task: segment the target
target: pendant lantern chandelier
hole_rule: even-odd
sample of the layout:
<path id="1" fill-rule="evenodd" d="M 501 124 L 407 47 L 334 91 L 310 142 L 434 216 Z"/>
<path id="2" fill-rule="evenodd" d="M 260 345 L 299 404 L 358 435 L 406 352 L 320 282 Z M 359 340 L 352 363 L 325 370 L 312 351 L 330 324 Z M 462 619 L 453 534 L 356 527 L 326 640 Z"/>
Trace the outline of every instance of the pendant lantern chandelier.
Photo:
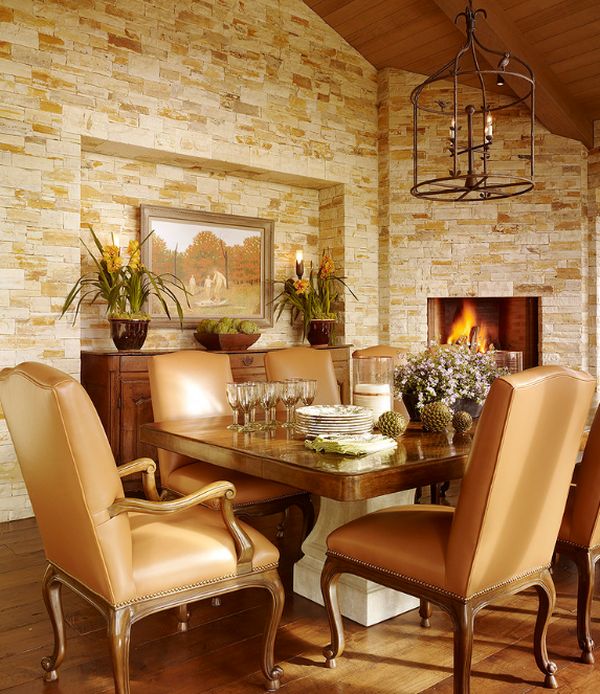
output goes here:
<path id="1" fill-rule="evenodd" d="M 410 192 L 416 197 L 440 201 L 485 201 L 521 195 L 533 189 L 534 167 L 534 75 L 528 65 L 508 51 L 496 51 L 483 46 L 475 35 L 475 23 L 477 15 L 487 16 L 484 9 L 472 9 L 472 0 L 468 0 L 467 8 L 454 19 L 456 24 L 462 17 L 466 23 L 466 43 L 453 59 L 412 91 L 411 98 L 413 105 L 413 185 Z M 522 123 L 522 117 L 530 118 L 525 132 L 514 123 Z M 501 93 L 507 79 L 514 93 Z M 493 137 L 502 134 L 503 148 L 496 144 Z M 448 175 L 439 175 L 447 165 L 444 161 L 449 163 Z M 441 154 L 449 152 L 449 161 Z"/>

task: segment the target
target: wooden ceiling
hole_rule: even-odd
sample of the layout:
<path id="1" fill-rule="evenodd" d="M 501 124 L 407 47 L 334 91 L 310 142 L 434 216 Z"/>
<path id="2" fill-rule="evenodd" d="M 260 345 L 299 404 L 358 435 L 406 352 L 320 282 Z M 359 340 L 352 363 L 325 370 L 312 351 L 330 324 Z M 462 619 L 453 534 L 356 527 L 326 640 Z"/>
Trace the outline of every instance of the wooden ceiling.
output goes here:
<path id="1" fill-rule="evenodd" d="M 593 145 L 593 121 L 600 118 L 600 0 L 473 0 L 473 7 L 486 9 L 487 18 L 477 17 L 476 34 L 485 45 L 498 50 L 509 50 L 530 65 L 536 77 L 536 116 L 552 132 L 581 141 L 590 149 Z M 454 25 L 454 17 L 465 9 L 466 0 L 303 0 L 376 68 L 395 67 L 429 76 L 451 59 L 462 45 L 464 37 L 464 21 Z"/>

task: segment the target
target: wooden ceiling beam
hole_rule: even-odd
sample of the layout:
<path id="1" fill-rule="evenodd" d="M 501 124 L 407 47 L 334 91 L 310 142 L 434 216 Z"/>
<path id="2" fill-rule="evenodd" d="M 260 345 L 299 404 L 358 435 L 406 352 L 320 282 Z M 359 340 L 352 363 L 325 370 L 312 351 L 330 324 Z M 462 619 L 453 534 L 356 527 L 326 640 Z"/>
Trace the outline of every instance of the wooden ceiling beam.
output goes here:
<path id="1" fill-rule="evenodd" d="M 476 33 L 479 40 L 485 45 L 496 50 L 509 50 L 532 68 L 536 81 L 536 117 L 550 132 L 580 141 L 590 150 L 593 146 L 593 121 L 575 106 L 573 98 L 560 83 L 536 48 L 527 42 L 514 23 L 501 8 L 498 2 L 488 2 L 483 4 L 487 14 L 487 20 L 478 14 L 476 25 Z M 453 23 L 457 14 L 464 11 L 466 4 L 465 0 L 431 0 Z M 506 83 L 518 94 L 518 80 L 511 79 L 507 74 Z M 466 27 L 464 22 L 459 21 L 456 26 L 459 31 L 466 35 Z M 475 3 L 474 10 L 482 5 Z"/>

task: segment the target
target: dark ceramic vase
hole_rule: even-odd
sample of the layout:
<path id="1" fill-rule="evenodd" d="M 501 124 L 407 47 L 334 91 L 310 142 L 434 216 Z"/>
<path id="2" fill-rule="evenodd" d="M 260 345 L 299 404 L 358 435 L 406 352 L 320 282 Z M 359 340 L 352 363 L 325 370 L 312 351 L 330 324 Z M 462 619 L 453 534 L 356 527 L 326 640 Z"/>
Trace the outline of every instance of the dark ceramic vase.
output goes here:
<path id="1" fill-rule="evenodd" d="M 109 320 L 111 328 L 111 337 L 118 351 L 119 350 L 137 350 L 142 348 L 147 336 L 149 320 L 119 319 L 113 318 Z"/>
<path id="2" fill-rule="evenodd" d="M 313 319 L 310 322 L 307 334 L 307 339 L 311 346 L 328 345 L 330 342 L 335 323 L 335 319 Z"/>

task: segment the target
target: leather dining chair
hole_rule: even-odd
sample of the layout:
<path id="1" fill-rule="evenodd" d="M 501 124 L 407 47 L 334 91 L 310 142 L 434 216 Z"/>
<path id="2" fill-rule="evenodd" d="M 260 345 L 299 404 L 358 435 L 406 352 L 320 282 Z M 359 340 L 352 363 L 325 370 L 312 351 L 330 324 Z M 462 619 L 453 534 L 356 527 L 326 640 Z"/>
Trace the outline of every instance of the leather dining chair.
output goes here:
<path id="1" fill-rule="evenodd" d="M 272 598 L 263 638 L 261 666 L 269 691 L 278 689 L 282 670 L 273 661 L 274 641 L 283 606 L 284 592 L 277 570 L 279 551 L 257 531 L 235 519 L 230 502 L 236 496 L 233 484 L 221 480 L 171 502 L 125 498 L 121 478 L 137 471 L 147 476 L 146 487 L 155 497 L 153 460 L 143 458 L 117 468 L 108 440 L 96 411 L 83 387 L 69 375 L 44 364 L 29 362 L 0 372 L 0 399 L 43 542 L 47 563 L 43 584 L 43 595 L 54 633 L 54 652 L 42 660 L 45 681 L 55 681 L 65 656 L 66 636 L 61 601 L 62 586 L 67 586 L 97 609 L 106 619 L 116 694 L 129 694 L 129 653 L 131 625 L 149 614 L 250 587 L 266 589 Z M 220 501 L 219 512 L 200 505 L 212 498 Z"/>
<path id="2" fill-rule="evenodd" d="M 577 637 L 581 653 L 582 663 L 594 664 L 594 642 L 591 635 L 591 612 L 594 587 L 595 567 L 600 557 L 600 407 L 596 412 L 588 437 L 581 462 L 576 471 L 575 482 L 571 486 L 556 545 L 556 551 L 571 558 L 577 567 L 578 579 L 577 602 Z"/>
<path id="3" fill-rule="evenodd" d="M 431 505 L 412 505 L 385 509 L 355 520 L 335 530 L 327 539 L 327 557 L 320 580 L 331 627 L 331 643 L 323 650 L 328 665 L 332 668 L 344 649 L 343 631 L 335 587 L 341 574 L 350 573 L 421 598 L 422 625 L 427 625 L 432 601 L 451 616 L 454 632 L 454 693 L 469 693 L 474 620 L 478 611 L 498 598 L 535 586 L 539 601 L 534 641 L 535 661 L 545 676 L 545 687 L 556 687 L 555 664 L 549 660 L 546 647 L 546 631 L 556 597 L 549 567 L 584 425 L 596 382 L 587 374 L 555 366 L 544 366 L 494 380 L 477 427 L 456 508 Z"/>
<path id="4" fill-rule="evenodd" d="M 229 358 L 227 354 L 217 354 L 195 350 L 156 355 L 150 358 L 148 368 L 154 417 L 155 421 L 177 420 L 186 418 L 218 416 L 232 413 L 226 398 L 226 383 L 233 381 Z M 291 486 L 227 469 L 174 452 L 158 449 L 160 475 L 162 488 L 179 495 L 192 493 L 198 488 L 224 478 L 236 485 L 236 497 L 233 504 L 234 513 L 247 517 L 268 515 L 287 511 L 292 506 L 298 507 L 303 515 L 302 542 L 314 525 L 314 511 L 309 494 Z M 282 524 L 277 533 L 282 534 Z"/>
<path id="5" fill-rule="evenodd" d="M 264 362 L 267 380 L 280 381 L 290 378 L 316 379 L 317 383 L 316 394 L 313 403 L 317 405 L 332 405 L 341 404 L 340 389 L 336 376 L 332 358 L 328 351 L 316 349 L 309 347 L 294 347 L 278 350 L 274 350 L 265 354 Z"/>

